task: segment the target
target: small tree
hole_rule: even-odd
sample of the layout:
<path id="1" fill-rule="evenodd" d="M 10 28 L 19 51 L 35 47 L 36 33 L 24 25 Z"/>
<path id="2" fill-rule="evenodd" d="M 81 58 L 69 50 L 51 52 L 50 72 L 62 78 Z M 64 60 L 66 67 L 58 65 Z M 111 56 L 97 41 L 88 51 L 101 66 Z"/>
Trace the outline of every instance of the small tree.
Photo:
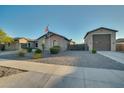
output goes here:
<path id="1" fill-rule="evenodd" d="M 33 56 L 34 59 L 42 58 L 42 51 L 40 49 L 36 49 Z"/>
<path id="2" fill-rule="evenodd" d="M 1 46 L 3 47 L 0 47 L 0 50 L 4 51 L 5 49 L 5 45 L 4 44 L 13 42 L 14 40 L 10 37 L 1 29 L 0 30 L 0 44 L 3 44 Z"/>
<path id="3" fill-rule="evenodd" d="M 1 28 L 0 30 L 0 44 L 10 43 L 14 41 L 13 38 L 12 38 L 5 33 Z"/>

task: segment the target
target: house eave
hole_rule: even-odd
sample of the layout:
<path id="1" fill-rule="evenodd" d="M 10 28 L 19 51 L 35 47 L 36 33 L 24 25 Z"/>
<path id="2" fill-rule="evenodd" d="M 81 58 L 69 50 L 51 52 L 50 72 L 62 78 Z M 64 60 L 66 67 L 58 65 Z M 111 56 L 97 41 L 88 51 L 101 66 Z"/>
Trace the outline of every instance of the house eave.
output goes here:
<path id="1" fill-rule="evenodd" d="M 87 35 L 100 29 L 104 29 L 115 32 L 118 32 L 118 30 L 114 30 L 109 28 L 101 27 L 96 29 L 95 29 L 86 33 L 85 37 L 84 35 L 84 40 L 87 36 Z"/>

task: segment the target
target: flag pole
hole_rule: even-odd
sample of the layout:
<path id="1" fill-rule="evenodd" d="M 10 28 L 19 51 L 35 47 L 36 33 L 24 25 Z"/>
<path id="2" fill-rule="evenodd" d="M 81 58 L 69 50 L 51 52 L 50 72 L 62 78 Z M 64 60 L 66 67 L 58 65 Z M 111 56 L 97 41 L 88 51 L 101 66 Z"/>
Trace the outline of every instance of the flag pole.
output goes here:
<path id="1" fill-rule="evenodd" d="M 50 33 L 49 28 L 49 23 L 46 27 L 46 30 L 44 31 L 46 31 L 48 35 L 47 34 L 48 38 L 49 46 L 48 48 L 52 47 L 51 46 L 50 35 L 49 31 Z"/>
<path id="2" fill-rule="evenodd" d="M 49 35 L 48 31 L 49 33 L 49 29 L 48 28 L 49 24 L 48 24 L 45 29 L 44 31 L 46 35 L 47 38 Z M 44 48 L 45 46 L 45 41 L 44 43 Z M 49 38 L 48 37 L 48 42 L 49 42 Z M 43 49 L 43 51 L 44 51 L 44 50 Z M 49 44 L 49 43 L 48 43 L 48 44 Z"/>
<path id="3" fill-rule="evenodd" d="M 48 26 L 48 34 L 49 38 L 48 36 L 49 40 L 49 50 L 51 47 L 51 42 L 50 35 L 49 31 L 50 33 L 49 28 L 49 23 Z"/>

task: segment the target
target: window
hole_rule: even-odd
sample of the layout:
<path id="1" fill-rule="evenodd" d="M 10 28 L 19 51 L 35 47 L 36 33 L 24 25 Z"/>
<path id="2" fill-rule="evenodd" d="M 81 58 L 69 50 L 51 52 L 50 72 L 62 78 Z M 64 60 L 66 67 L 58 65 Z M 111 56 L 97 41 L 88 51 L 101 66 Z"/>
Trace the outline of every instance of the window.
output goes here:
<path id="1" fill-rule="evenodd" d="M 37 42 L 35 46 L 38 47 L 38 43 Z"/>
<path id="2" fill-rule="evenodd" d="M 28 43 L 28 47 L 30 47 L 30 43 Z"/>
<path id="3" fill-rule="evenodd" d="M 53 40 L 53 46 L 58 46 L 58 42 L 55 40 Z"/>
<path id="4" fill-rule="evenodd" d="M 21 43 L 21 48 L 26 48 L 27 46 L 27 44 L 25 43 Z"/>

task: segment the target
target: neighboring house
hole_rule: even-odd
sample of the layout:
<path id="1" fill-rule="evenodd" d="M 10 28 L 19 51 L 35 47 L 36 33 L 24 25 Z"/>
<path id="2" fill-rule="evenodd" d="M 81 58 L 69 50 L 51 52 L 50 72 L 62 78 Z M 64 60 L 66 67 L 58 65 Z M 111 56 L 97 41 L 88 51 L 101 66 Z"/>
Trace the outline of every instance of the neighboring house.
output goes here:
<path id="1" fill-rule="evenodd" d="M 121 39 L 117 39 L 116 42 L 116 50 L 119 51 L 124 51 L 124 38 L 119 38 Z"/>
<path id="2" fill-rule="evenodd" d="M 5 47 L 6 50 L 20 50 L 20 49 L 29 47 L 30 48 L 34 48 L 34 42 L 29 39 L 22 37 L 18 37 L 20 38 L 14 38 L 14 42 L 6 44 Z"/>
<path id="3" fill-rule="evenodd" d="M 87 33 L 84 38 L 85 40 L 85 44 L 87 44 L 89 48 L 89 50 L 92 50 L 94 48 L 99 51 L 115 51 L 116 49 L 116 34 L 117 30 L 115 30 L 103 27 L 99 27 L 101 28 L 98 28 Z"/>
<path id="4" fill-rule="evenodd" d="M 14 42 L 6 44 L 5 47 L 6 50 L 20 50 L 24 48 L 38 48 L 42 50 L 43 48 L 43 44 L 45 48 L 45 50 L 49 50 L 51 47 L 56 46 L 60 46 L 61 47 L 61 51 L 63 51 L 67 50 L 69 44 L 72 43 L 71 40 L 70 40 L 65 37 L 58 34 L 51 32 L 49 32 L 44 35 L 40 37 L 36 40 L 33 40 L 22 37 L 16 38 L 14 38 Z"/>
<path id="5" fill-rule="evenodd" d="M 75 45 L 76 43 L 74 41 L 70 40 L 70 45 Z"/>
<path id="6" fill-rule="evenodd" d="M 56 46 L 60 46 L 61 47 L 61 51 L 63 51 L 67 50 L 69 43 L 70 45 L 70 40 L 65 37 L 55 33 L 51 32 L 47 32 L 46 34 L 42 36 L 37 39 L 37 44 L 38 48 L 42 50 L 44 48 L 42 47 L 44 44 L 45 50 L 49 50 L 51 47 Z"/>

